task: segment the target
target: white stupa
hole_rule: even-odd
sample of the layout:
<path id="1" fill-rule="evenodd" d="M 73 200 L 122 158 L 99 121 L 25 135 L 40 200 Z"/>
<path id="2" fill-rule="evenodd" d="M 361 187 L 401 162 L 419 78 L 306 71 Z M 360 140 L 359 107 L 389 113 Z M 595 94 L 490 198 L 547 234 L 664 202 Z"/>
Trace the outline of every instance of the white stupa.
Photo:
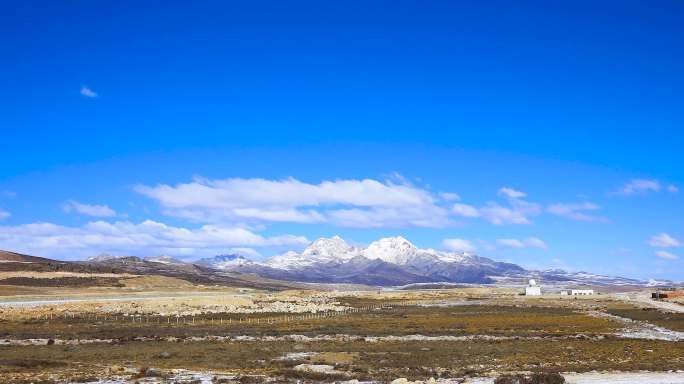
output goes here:
<path id="1" fill-rule="evenodd" d="M 528 296 L 541 296 L 541 287 L 537 285 L 537 283 L 535 279 L 530 279 L 528 285 L 525 289 L 525 295 Z"/>

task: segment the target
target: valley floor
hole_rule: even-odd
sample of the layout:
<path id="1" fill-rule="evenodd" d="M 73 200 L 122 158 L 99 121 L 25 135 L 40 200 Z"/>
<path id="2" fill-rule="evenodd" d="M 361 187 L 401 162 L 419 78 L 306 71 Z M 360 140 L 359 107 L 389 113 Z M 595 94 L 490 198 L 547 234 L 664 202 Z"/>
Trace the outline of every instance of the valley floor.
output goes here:
<path id="1" fill-rule="evenodd" d="M 335 381 L 388 382 L 399 379 L 449 382 L 492 383 L 504 374 L 561 374 L 568 383 L 684 383 L 684 314 L 651 307 L 648 301 L 626 300 L 623 295 L 602 295 L 579 299 L 555 297 L 525 298 L 512 289 L 483 288 L 407 291 L 358 291 L 298 290 L 271 292 L 202 286 L 172 288 L 150 285 L 131 288 L 99 288 L 50 292 L 28 288 L 15 295 L 3 295 L 0 306 L 0 382 L 7 383 L 91 382 L 95 383 L 154 382 L 331 382 Z"/>

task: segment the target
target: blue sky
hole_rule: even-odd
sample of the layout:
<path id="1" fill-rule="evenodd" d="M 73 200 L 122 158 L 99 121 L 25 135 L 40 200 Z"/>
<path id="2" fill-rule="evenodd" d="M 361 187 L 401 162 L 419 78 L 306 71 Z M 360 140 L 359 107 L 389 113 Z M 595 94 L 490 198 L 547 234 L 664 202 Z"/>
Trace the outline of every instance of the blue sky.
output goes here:
<path id="1" fill-rule="evenodd" d="M 190 258 L 238 249 L 259 258 L 304 246 L 310 239 L 338 234 L 353 243 L 366 244 L 382 236 L 403 235 L 420 247 L 471 249 L 479 254 L 536 268 L 558 267 L 638 277 L 684 279 L 683 170 L 684 51 L 681 1 L 664 1 L 647 5 L 637 1 L 517 2 L 267 2 L 16 2 L 5 4 L 0 20 L 4 51 L 0 66 L 0 131 L 0 248 L 66 259 L 80 258 L 103 252 L 146 255 L 163 253 Z"/>

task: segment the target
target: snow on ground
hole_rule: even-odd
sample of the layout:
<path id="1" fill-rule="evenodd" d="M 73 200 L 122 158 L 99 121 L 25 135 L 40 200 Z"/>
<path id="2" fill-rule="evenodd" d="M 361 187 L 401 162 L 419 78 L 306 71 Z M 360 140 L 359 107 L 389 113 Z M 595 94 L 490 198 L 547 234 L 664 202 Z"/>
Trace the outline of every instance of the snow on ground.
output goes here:
<path id="1" fill-rule="evenodd" d="M 684 384 L 684 371 L 671 372 L 604 372 L 566 373 L 562 374 L 568 384 Z M 219 380 L 228 380 L 237 379 L 233 376 L 206 372 L 195 372 L 179 369 L 172 370 L 171 381 L 175 383 L 193 383 L 210 384 Z M 481 377 L 477 378 L 457 379 L 442 379 L 411 382 L 402 378 L 395 380 L 396 384 L 416 383 L 454 384 L 458 383 L 469 384 L 493 384 L 495 379 L 491 377 Z M 339 373 L 333 366 L 320 364 L 302 364 L 295 367 L 296 370 L 329 374 Z M 128 379 L 120 377 L 91 382 L 87 384 L 121 384 L 130 383 Z M 167 381 L 151 377 L 137 380 L 140 384 L 160 384 Z M 359 383 L 354 380 L 346 383 Z"/>
<path id="2" fill-rule="evenodd" d="M 276 359 L 277 360 L 285 361 L 292 360 L 298 360 L 305 359 L 307 358 L 318 354 L 318 352 L 290 352 L 292 353 L 288 353 L 281 357 Z"/>
<path id="3" fill-rule="evenodd" d="M 567 373 L 563 374 L 567 384 L 684 384 L 684 371 L 679 371 L 675 372 L 599 372 L 577 373 Z M 471 378 L 465 380 L 464 384 L 494 384 L 494 378 Z"/>
<path id="4" fill-rule="evenodd" d="M 684 384 L 684 371 L 678 372 L 627 372 L 619 373 L 595 372 L 564 374 L 567 384 L 632 384 L 636 383 L 643 384 Z"/>
<path id="5" fill-rule="evenodd" d="M 338 373 L 347 374 L 342 371 L 337 371 L 334 366 L 325 364 L 299 364 L 292 369 L 298 371 L 327 374 L 340 374 Z"/>
<path id="6" fill-rule="evenodd" d="M 218 382 L 226 382 L 235 380 L 236 376 L 219 374 L 208 372 L 195 372 L 182 369 L 177 369 L 170 372 L 170 377 L 166 378 L 151 377 L 143 378 L 139 378 L 133 381 L 129 378 L 120 377 L 104 379 L 85 383 L 86 384 L 126 384 L 134 382 L 141 384 L 161 384 L 165 383 L 188 384 L 212 384 Z"/>
<path id="7" fill-rule="evenodd" d="M 617 335 L 624 338 L 672 341 L 680 341 L 684 340 L 684 332 L 675 331 L 654 325 L 644 321 L 639 321 L 610 314 L 603 312 L 595 311 L 590 313 L 592 316 L 606 318 L 624 323 L 627 327 Z"/>

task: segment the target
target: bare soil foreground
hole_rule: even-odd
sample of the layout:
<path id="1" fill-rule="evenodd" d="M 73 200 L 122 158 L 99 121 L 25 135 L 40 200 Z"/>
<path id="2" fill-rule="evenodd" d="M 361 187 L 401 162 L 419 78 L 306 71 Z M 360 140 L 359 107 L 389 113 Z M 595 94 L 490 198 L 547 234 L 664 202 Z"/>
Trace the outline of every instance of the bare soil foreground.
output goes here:
<path id="1" fill-rule="evenodd" d="M 162 383 L 356 382 L 407 382 L 411 381 L 465 383 L 684 383 L 684 314 L 649 307 L 647 302 L 625 300 L 622 296 L 600 295 L 579 299 L 557 297 L 525 298 L 512 289 L 478 288 L 408 291 L 385 291 L 288 290 L 279 292 L 197 285 L 169 277 L 129 277 L 115 281 L 104 273 L 95 287 L 90 280 L 77 280 L 68 287 L 54 288 L 46 283 L 0 287 L 0 383 Z M 17 274 L 5 277 L 17 283 L 41 276 Z M 76 274 L 58 278 L 80 278 Z"/>

